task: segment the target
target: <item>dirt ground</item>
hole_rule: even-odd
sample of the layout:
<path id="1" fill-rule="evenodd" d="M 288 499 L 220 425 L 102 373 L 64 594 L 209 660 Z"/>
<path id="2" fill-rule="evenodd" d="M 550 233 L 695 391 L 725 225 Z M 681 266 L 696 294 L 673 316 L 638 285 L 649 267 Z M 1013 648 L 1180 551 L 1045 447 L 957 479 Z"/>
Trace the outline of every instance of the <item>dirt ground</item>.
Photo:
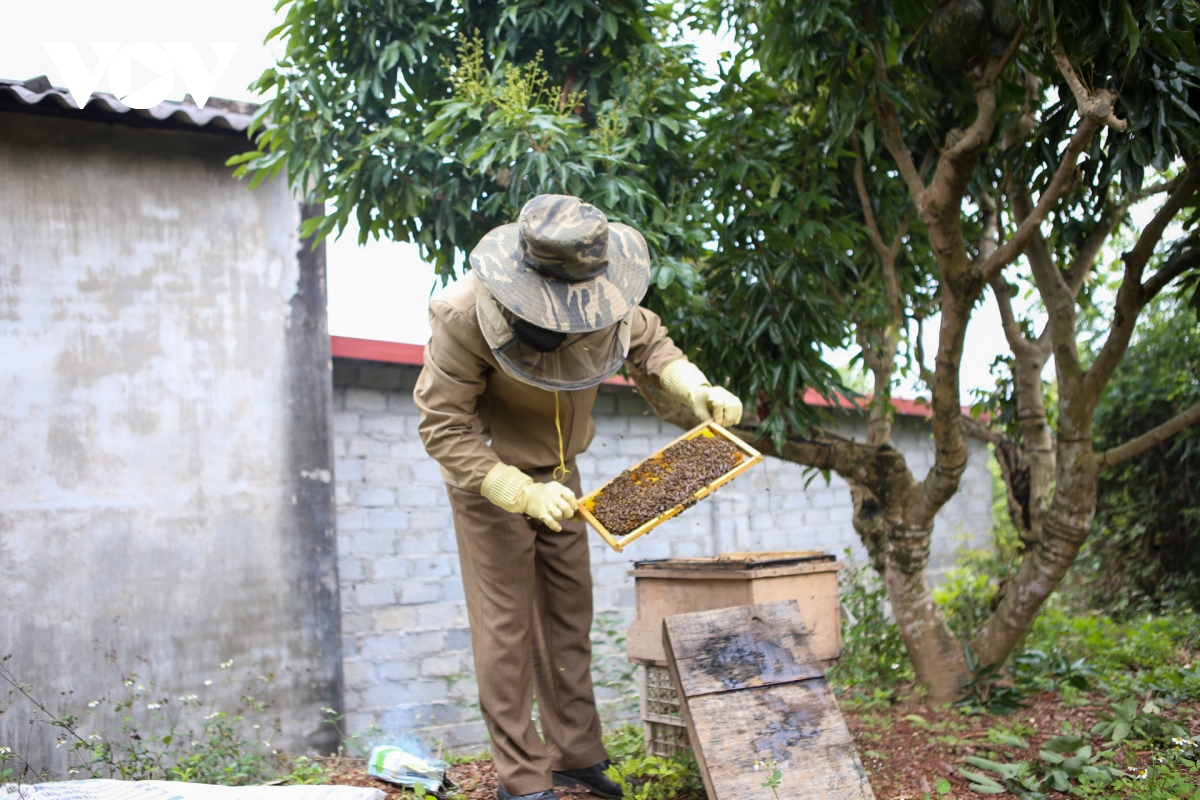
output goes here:
<path id="1" fill-rule="evenodd" d="M 1022 756 L 1016 751 L 986 742 L 989 728 L 1011 728 L 1016 725 L 1027 726 L 1035 732 L 1024 737 L 1030 744 L 1026 759 L 1036 759 L 1040 744 L 1063 733 L 1065 724 L 1086 732 L 1100 720 L 1100 714 L 1110 710 L 1104 698 L 1098 695 L 1081 698 L 1089 704 L 1073 707 L 1064 705 L 1056 694 L 1046 693 L 1026 699 L 1028 705 L 1010 716 L 989 715 L 967 716 L 953 710 L 935 711 L 913 699 L 880 711 L 851 711 L 844 713 L 878 800 L 921 800 L 944 777 L 952 786 L 950 796 L 957 798 L 983 798 L 968 788 L 969 782 L 957 772 L 967 756 L 988 757 L 989 752 L 1007 753 L 1006 761 L 1020 761 Z M 1195 736 L 1200 732 L 1200 704 L 1182 704 L 1162 715 L 1177 720 Z M 1135 751 L 1135 770 L 1149 766 L 1153 757 L 1152 750 Z M 918 715 L 926 721 L 927 727 L 906 719 L 907 715 Z M 988 795 L 998 798 L 1014 798 L 1011 793 Z M 1067 797 L 1051 791 L 1049 798 Z"/>
<path id="2" fill-rule="evenodd" d="M 1064 724 L 1074 726 L 1075 730 L 1089 730 L 1109 707 L 1102 696 L 1085 697 L 1086 705 L 1065 706 L 1055 694 L 1046 693 L 1027 699 L 1028 706 L 1009 716 L 968 716 L 953 710 L 935 710 L 923 705 L 917 697 L 880 710 L 848 710 L 845 715 L 878 800 L 924 800 L 925 796 L 939 797 L 934 788 L 940 779 L 948 779 L 952 788 L 947 800 L 985 797 L 971 791 L 957 769 L 968 755 L 987 756 L 988 752 L 1008 752 L 1008 760 L 1019 760 L 1019 753 L 986 743 L 989 728 L 1024 726 L 1034 731 L 1024 735 L 1029 744 L 1028 759 L 1036 758 L 1040 744 L 1064 732 Z M 495 800 L 497 779 L 491 761 L 474 761 L 450 767 L 449 774 L 459 792 L 471 800 Z M 344 759 L 328 760 L 329 783 L 377 787 L 385 791 L 390 799 L 412 798 L 412 793 L 367 775 L 364 759 Z M 1163 714 L 1178 721 L 1195 736 L 1200 735 L 1200 704 L 1183 704 Z M 1154 756 L 1150 750 L 1135 751 L 1135 769 L 1146 768 Z M 564 800 L 582 800 L 590 796 L 580 790 L 558 790 Z M 905 718 L 913 714 L 925 719 L 925 725 Z M 989 797 L 1015 798 L 1007 793 Z M 1050 798 L 1067 797 L 1051 792 Z"/>
<path id="3" fill-rule="evenodd" d="M 493 762 L 480 760 L 451 766 L 447 772 L 456 789 L 449 793 L 461 794 L 472 800 L 496 800 L 497 782 Z M 389 800 L 412 800 L 414 796 L 411 791 L 375 778 L 367 774 L 365 759 L 342 758 L 329 760 L 326 765 L 329 775 L 329 783 L 333 784 L 376 787 L 384 791 Z M 583 800 L 592 796 L 585 791 L 559 788 L 558 795 L 565 800 Z"/>

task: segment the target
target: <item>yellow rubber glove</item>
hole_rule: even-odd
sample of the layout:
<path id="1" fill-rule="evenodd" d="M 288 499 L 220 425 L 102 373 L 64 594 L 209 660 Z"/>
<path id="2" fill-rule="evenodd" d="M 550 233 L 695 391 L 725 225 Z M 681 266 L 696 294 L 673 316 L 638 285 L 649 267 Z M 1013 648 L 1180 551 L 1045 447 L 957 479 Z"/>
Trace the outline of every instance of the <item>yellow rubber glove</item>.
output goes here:
<path id="1" fill-rule="evenodd" d="M 578 503 L 573 491 L 559 482 L 538 483 L 517 468 L 499 462 L 489 472 L 481 485 L 481 494 L 492 503 L 510 512 L 524 514 L 540 521 L 554 531 L 562 531 L 559 520 L 570 519 L 573 515 Z"/>
<path id="2" fill-rule="evenodd" d="M 660 378 L 664 390 L 688 403 L 701 421 L 711 420 L 724 427 L 732 426 L 738 424 L 742 418 L 743 408 L 740 398 L 723 388 L 711 386 L 710 382 L 697 367 L 684 359 L 680 359 L 667 365 Z"/>

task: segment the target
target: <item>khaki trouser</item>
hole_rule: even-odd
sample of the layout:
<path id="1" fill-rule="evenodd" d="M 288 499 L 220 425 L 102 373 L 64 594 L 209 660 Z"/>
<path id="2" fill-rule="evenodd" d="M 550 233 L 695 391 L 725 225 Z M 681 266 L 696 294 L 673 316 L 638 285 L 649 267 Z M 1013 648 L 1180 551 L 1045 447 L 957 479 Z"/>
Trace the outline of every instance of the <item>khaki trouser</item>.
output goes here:
<path id="1" fill-rule="evenodd" d="M 538 521 L 496 507 L 480 495 L 449 486 L 471 634 L 481 710 L 491 738 L 491 749 L 501 786 L 514 796 L 552 789 L 551 770 L 573 770 L 592 766 L 607 759 L 594 697 L 590 669 L 591 658 L 592 588 L 586 527 L 582 521 L 565 522 L 557 534 Z M 539 736 L 531 715 L 535 694 L 545 743 Z M 581 494 L 579 478 L 574 470 L 565 482 L 577 495 Z M 552 480 L 551 469 L 528 472 L 539 482 Z"/>

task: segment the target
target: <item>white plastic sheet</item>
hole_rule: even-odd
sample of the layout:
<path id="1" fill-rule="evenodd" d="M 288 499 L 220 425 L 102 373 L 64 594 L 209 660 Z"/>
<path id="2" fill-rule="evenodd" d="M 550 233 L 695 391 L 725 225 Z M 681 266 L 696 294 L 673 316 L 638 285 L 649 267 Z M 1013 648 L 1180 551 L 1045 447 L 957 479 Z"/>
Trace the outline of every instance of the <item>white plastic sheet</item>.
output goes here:
<path id="1" fill-rule="evenodd" d="M 20 785 L 6 784 L 0 786 L 0 800 L 383 800 L 386 793 L 376 788 L 330 785 L 266 786 L 233 787 L 181 782 L 155 781 L 126 781 L 97 779 Z"/>

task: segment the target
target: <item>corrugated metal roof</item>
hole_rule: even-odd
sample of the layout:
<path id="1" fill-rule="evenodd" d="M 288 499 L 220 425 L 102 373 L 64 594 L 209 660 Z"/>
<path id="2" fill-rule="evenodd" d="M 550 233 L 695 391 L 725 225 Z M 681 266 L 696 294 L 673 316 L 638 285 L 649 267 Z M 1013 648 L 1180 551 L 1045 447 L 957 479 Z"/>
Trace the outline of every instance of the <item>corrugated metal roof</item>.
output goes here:
<path id="1" fill-rule="evenodd" d="M 257 108 L 257 104 L 210 98 L 203 108 L 198 108 L 188 95 L 183 102 L 168 101 L 147 109 L 136 109 L 125 105 L 111 94 L 95 92 L 81 110 L 66 89 L 53 87 L 44 75 L 27 81 L 0 79 L 0 109 L 22 106 L 36 112 L 69 115 L 83 115 L 89 118 L 108 118 L 113 121 L 142 126 L 197 128 L 202 131 L 228 134 L 245 132 Z"/>

